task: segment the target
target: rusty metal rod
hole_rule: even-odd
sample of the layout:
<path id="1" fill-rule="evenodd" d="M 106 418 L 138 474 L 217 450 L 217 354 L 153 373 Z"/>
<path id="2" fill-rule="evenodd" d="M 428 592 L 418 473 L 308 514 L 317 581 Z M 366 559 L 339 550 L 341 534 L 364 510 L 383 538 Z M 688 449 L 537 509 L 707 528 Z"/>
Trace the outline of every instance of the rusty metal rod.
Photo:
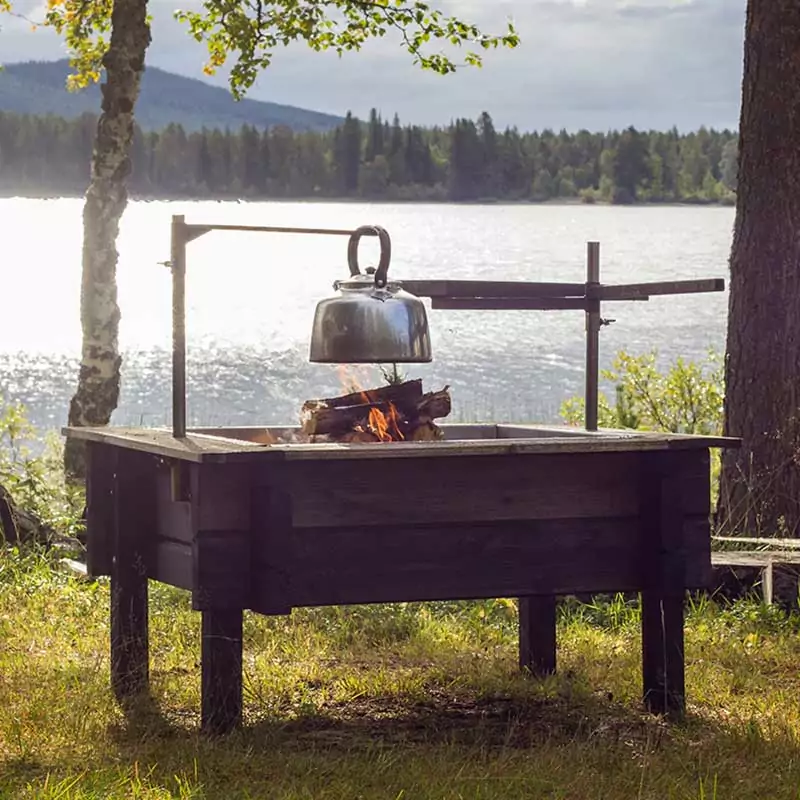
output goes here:
<path id="1" fill-rule="evenodd" d="M 462 280 L 425 280 L 397 278 L 405 290 L 417 296 L 435 299 L 467 299 L 526 298 L 538 300 L 545 298 L 577 299 L 586 297 L 586 283 L 580 283 Z M 653 296 L 724 291 L 725 283 L 724 278 L 705 279 L 614 285 L 605 285 L 598 283 L 594 290 L 594 298 L 604 301 L 647 301 Z"/>
<path id="2" fill-rule="evenodd" d="M 725 291 L 725 281 L 721 278 L 713 278 L 711 279 L 694 279 L 659 282 L 649 282 L 630 284 L 606 285 L 600 285 L 598 292 L 599 298 L 604 301 L 623 300 L 634 300 L 648 296 L 716 292 Z"/>
<path id="3" fill-rule="evenodd" d="M 187 228 L 184 215 L 176 215 L 172 217 L 171 241 L 172 305 L 173 337 L 173 370 L 172 381 L 173 403 L 173 437 L 178 438 L 186 437 L 186 342 L 185 313 L 185 282 L 186 260 Z"/>
<path id="4" fill-rule="evenodd" d="M 600 278 L 599 242 L 587 242 L 587 250 L 586 295 L 589 301 L 586 311 L 586 360 L 585 391 L 585 428 L 589 431 L 596 431 L 598 427 L 599 377 L 599 333 L 601 325 L 600 301 L 597 297 Z"/>
<path id="5" fill-rule="evenodd" d="M 405 290 L 420 297 L 441 298 L 531 298 L 560 297 L 583 297 L 585 293 L 585 283 L 502 281 L 476 280 L 409 280 L 397 279 Z"/>
<path id="6" fill-rule="evenodd" d="M 186 252 L 187 244 L 212 231 L 223 231 L 352 236 L 355 230 L 277 226 L 264 226 L 186 223 L 184 215 L 174 215 L 172 219 L 170 265 L 172 276 L 172 316 L 173 338 L 172 402 L 173 434 L 174 438 L 185 438 L 187 430 L 187 409 L 186 386 L 187 358 L 186 353 Z M 173 475 L 173 492 L 178 491 L 177 475 Z M 377 235 L 377 227 L 374 232 L 370 230 L 362 231 L 363 235 L 370 236 Z"/>
<path id="7" fill-rule="evenodd" d="M 219 224 L 205 224 L 194 223 L 185 225 L 189 242 L 211 231 L 226 231 L 297 234 L 325 235 L 352 236 L 356 231 L 352 229 L 335 229 L 277 226 L 262 226 Z M 376 236 L 377 232 L 365 231 L 363 235 L 370 236 Z"/>
<path id="8" fill-rule="evenodd" d="M 529 298 L 523 297 L 433 297 L 431 307 L 435 310 L 578 310 L 586 310 L 593 301 L 583 297 L 533 297 Z"/>

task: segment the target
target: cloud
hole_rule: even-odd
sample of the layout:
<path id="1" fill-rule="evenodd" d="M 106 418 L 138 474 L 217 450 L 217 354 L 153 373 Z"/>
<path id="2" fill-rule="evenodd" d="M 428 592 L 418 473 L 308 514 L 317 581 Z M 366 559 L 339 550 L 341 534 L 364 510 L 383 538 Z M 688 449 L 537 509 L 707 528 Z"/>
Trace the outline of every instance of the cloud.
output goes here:
<path id="1" fill-rule="evenodd" d="M 474 116 L 487 109 L 500 126 L 607 129 L 621 126 L 695 128 L 702 124 L 734 128 L 738 121 L 745 0 L 439 0 L 438 7 L 476 23 L 489 32 L 501 31 L 511 16 L 523 39 L 518 50 L 488 52 L 483 70 L 466 69 L 452 76 L 440 77 L 419 71 L 394 35 L 367 44 L 362 52 L 339 58 L 330 53 L 314 53 L 300 43 L 276 53 L 272 67 L 260 77 L 250 96 L 337 113 L 350 109 L 362 117 L 374 106 L 387 116 L 399 111 L 402 120 L 424 124 L 446 124 L 455 116 Z M 151 0 L 155 34 L 148 63 L 187 75 L 200 76 L 206 52 L 171 17 L 177 3 L 170 0 Z M 0 52 L 5 61 L 59 56 L 59 44 L 45 31 L 32 32 L 18 20 L 5 26 L 0 35 Z"/>

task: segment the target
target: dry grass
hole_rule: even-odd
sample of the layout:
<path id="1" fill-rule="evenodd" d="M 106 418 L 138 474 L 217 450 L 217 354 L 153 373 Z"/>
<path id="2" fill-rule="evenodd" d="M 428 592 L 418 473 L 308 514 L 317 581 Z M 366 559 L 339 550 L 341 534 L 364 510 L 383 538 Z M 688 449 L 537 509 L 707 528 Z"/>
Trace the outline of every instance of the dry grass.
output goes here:
<path id="1" fill-rule="evenodd" d="M 573 605 L 563 612 L 560 625 L 560 676 L 542 683 L 520 676 L 515 669 L 515 606 L 509 602 L 438 604 L 302 611 L 285 620 L 247 616 L 245 661 L 246 729 L 221 741 L 207 740 L 197 734 L 199 698 L 199 620 L 185 594 L 154 585 L 151 600 L 152 704 L 127 723 L 112 698 L 108 676 L 108 590 L 105 584 L 86 584 L 54 571 L 43 558 L 0 554 L 0 797 L 18 798 L 348 798 L 437 798 L 570 798 L 800 798 L 800 696 L 798 620 L 745 602 L 723 611 L 708 603 L 690 609 L 687 630 L 689 717 L 680 727 L 648 716 L 640 708 L 638 615 L 620 600 L 594 607 Z"/>

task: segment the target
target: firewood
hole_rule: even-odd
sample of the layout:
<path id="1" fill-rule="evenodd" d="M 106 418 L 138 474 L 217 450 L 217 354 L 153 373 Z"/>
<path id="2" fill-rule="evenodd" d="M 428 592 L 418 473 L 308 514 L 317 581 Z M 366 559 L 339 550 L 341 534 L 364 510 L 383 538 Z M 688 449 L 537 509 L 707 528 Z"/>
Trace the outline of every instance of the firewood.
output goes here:
<path id="1" fill-rule="evenodd" d="M 339 408 L 372 403 L 393 402 L 397 407 L 414 406 L 423 396 L 421 379 L 417 379 L 398 384 L 394 384 L 347 394 L 338 397 L 310 400 L 306 401 L 302 408 L 302 413 L 312 412 L 322 407 L 329 408 Z"/>
<path id="2" fill-rule="evenodd" d="M 393 408 L 400 431 L 405 435 L 412 433 L 420 423 L 425 423 L 448 415 L 452 409 L 448 386 L 437 392 L 421 393 L 421 381 L 411 381 L 405 383 L 324 400 L 311 400 L 304 402 L 301 420 L 304 433 L 314 436 L 328 433 L 339 441 L 347 432 L 359 429 L 368 430 L 370 412 L 375 408 L 389 418 Z"/>
<path id="3" fill-rule="evenodd" d="M 442 390 L 428 393 L 422 397 L 417 405 L 417 417 L 421 420 L 429 421 L 438 418 L 442 418 L 448 416 L 452 409 L 452 404 L 448 386 Z"/>
<path id="4" fill-rule="evenodd" d="M 330 434 L 341 434 L 359 428 L 366 428 L 371 410 L 376 409 L 385 414 L 389 413 L 390 407 L 388 403 L 363 404 L 339 407 L 331 407 L 321 406 L 307 413 L 302 422 L 303 431 L 309 435 Z"/>
<path id="5" fill-rule="evenodd" d="M 410 441 L 420 442 L 435 441 L 443 440 L 444 436 L 442 431 L 438 426 L 431 422 L 427 422 L 417 426 L 409 438 Z"/>

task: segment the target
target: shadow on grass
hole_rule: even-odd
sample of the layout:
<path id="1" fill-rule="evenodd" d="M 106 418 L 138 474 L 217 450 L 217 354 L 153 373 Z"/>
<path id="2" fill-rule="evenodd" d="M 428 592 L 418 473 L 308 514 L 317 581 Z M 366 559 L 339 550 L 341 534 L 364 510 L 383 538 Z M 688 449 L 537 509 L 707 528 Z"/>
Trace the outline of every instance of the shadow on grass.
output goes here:
<path id="1" fill-rule="evenodd" d="M 667 752 L 680 759 L 693 759 L 699 752 L 734 753 L 745 763 L 767 751 L 770 764 L 780 759 L 789 764 L 800 764 L 800 743 L 792 731 L 778 723 L 765 731 L 754 718 L 726 720 L 713 716 L 713 709 L 689 712 L 682 721 L 672 721 L 650 714 L 637 705 L 618 702 L 607 692 L 593 692 L 563 676 L 542 682 L 521 678 L 511 692 L 486 694 L 474 686 L 458 689 L 430 683 L 421 696 L 368 696 L 323 703 L 305 714 L 284 707 L 269 715 L 260 713 L 252 697 L 245 699 L 249 715 L 242 727 L 226 737 L 213 737 L 200 734 L 198 714 L 171 709 L 165 715 L 151 697 L 130 708 L 126 725 L 110 725 L 109 734 L 123 760 L 136 761 L 151 747 L 172 744 L 179 752 L 187 748 L 194 754 L 224 752 L 227 758 L 251 759 L 261 753 L 290 758 L 302 752 L 315 755 L 323 751 L 352 758 L 381 749 L 419 751 L 426 748 L 488 753 L 530 752 L 542 748 L 559 748 L 565 751 L 593 749 L 610 755 L 622 749 L 631 756 Z"/>
<path id="2" fill-rule="evenodd" d="M 633 703 L 620 703 L 608 694 L 591 691 L 567 674 L 542 682 L 515 676 L 502 691 L 488 691 L 477 682 L 458 687 L 447 680 L 431 680 L 411 694 L 372 693 L 334 701 L 320 700 L 313 709 L 282 704 L 276 697 L 245 696 L 247 720 L 242 728 L 223 738 L 201 736 L 197 711 L 161 705 L 157 697 L 141 696 L 107 725 L 105 742 L 89 742 L 84 757 L 46 762 L 22 758 L 4 761 L 13 796 L 86 798 L 134 796 L 144 798 L 244 797 L 297 798 L 412 797 L 536 798 L 660 796 L 693 797 L 718 796 L 796 798 L 800 775 L 800 746 L 789 729 L 761 730 L 753 720 L 726 721 L 695 710 L 678 724 L 650 715 Z M 637 795 L 647 783 L 651 793 Z"/>

